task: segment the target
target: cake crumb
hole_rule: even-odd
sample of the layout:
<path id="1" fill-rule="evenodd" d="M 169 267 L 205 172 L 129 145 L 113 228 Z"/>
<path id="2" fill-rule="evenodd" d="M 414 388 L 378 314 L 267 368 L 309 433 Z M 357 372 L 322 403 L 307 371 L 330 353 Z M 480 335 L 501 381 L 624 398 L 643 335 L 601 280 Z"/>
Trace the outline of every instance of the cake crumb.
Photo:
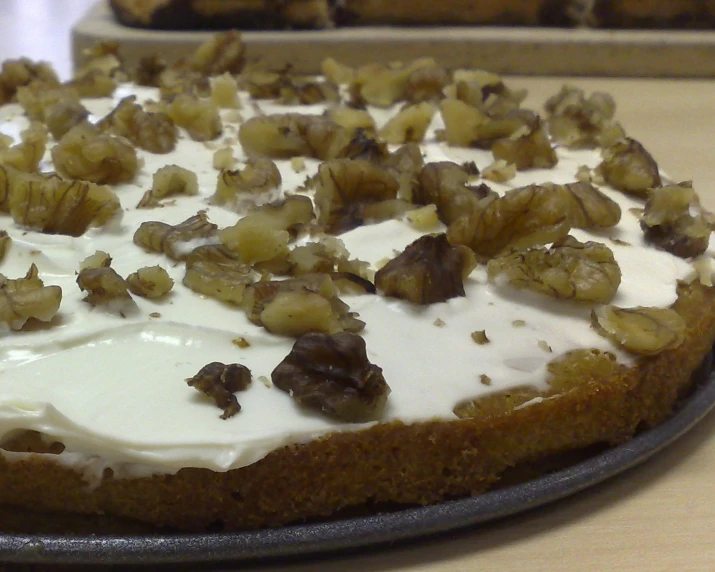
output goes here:
<path id="1" fill-rule="evenodd" d="M 161 313 L 157 312 L 152 312 L 148 315 L 152 318 L 159 318 L 161 317 Z"/>
<path id="2" fill-rule="evenodd" d="M 515 327 L 522 327 L 526 326 L 526 321 L 524 320 L 518 319 L 512 321 L 512 326 Z"/>
<path id="3" fill-rule="evenodd" d="M 250 343 L 245 337 L 241 336 L 238 337 L 232 340 L 232 343 L 242 349 L 250 347 Z"/>
<path id="4" fill-rule="evenodd" d="M 432 323 L 437 327 L 444 327 L 446 324 L 447 323 L 440 318 L 438 318 Z"/>
<path id="5" fill-rule="evenodd" d="M 487 375 L 485 374 L 481 374 L 480 377 L 480 382 L 481 384 L 486 386 L 490 386 L 492 382 L 491 378 Z"/>
<path id="6" fill-rule="evenodd" d="M 483 345 L 490 343 L 490 339 L 486 336 L 485 330 L 477 330 L 471 333 L 471 337 L 476 344 Z"/>

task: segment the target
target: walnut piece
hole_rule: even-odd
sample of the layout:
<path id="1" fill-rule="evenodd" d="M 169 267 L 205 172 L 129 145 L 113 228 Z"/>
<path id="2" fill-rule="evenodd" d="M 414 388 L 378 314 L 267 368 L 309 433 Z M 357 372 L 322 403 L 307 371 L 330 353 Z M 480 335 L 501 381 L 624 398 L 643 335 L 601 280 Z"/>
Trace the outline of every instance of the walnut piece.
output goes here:
<path id="1" fill-rule="evenodd" d="M 352 422 L 366 422 L 380 417 L 390 391 L 380 368 L 368 361 L 364 339 L 347 331 L 334 334 L 307 333 L 297 340 L 288 356 L 272 371 L 271 378 L 274 385 L 287 392 L 301 405 L 320 410 L 343 421 Z"/>
<path id="2" fill-rule="evenodd" d="M 477 265 L 473 254 L 467 247 L 450 245 L 445 234 L 436 235 L 425 235 L 407 246 L 404 251 L 378 271 L 375 276 L 376 287 L 388 296 L 404 299 L 416 304 L 423 305 L 446 301 L 451 298 L 465 295 L 463 281 Z"/>
<path id="3" fill-rule="evenodd" d="M 643 214 L 640 219 L 640 224 L 647 241 L 679 257 L 686 258 L 699 256 L 707 250 L 712 229 L 702 212 L 695 193 L 690 182 L 684 182 L 679 184 L 666 186 L 652 190 L 646 202 Z"/>
<path id="4" fill-rule="evenodd" d="M 380 107 L 388 107 L 397 101 L 406 99 L 407 95 L 408 81 L 411 75 L 417 70 L 424 67 L 436 67 L 436 62 L 431 58 L 422 58 L 405 65 L 401 64 L 384 65 L 380 64 L 368 64 L 355 69 L 349 89 L 352 97 L 352 103 L 356 105 L 368 104 Z M 414 95 L 414 83 L 410 88 L 410 93 Z"/>
<path id="5" fill-rule="evenodd" d="M 431 122 L 435 112 L 435 108 L 430 102 L 423 102 L 412 105 L 406 106 L 394 116 L 379 130 L 379 134 L 387 143 L 394 144 L 402 144 L 410 142 L 419 142 L 423 141 L 426 132 Z"/>
<path id="6" fill-rule="evenodd" d="M 111 266 L 112 258 L 107 252 L 101 251 L 94 251 L 96 252 L 87 257 L 80 262 L 79 271 L 90 268 L 105 268 Z"/>
<path id="7" fill-rule="evenodd" d="M 651 189 L 658 187 L 662 184 L 657 163 L 643 146 L 635 140 L 630 138 L 626 138 L 616 142 L 602 151 L 603 161 L 597 168 L 597 173 L 603 176 L 606 183 L 623 192 L 637 196 L 646 197 Z"/>
<path id="8" fill-rule="evenodd" d="M 261 281 L 250 285 L 244 294 L 242 305 L 250 322 L 263 326 L 269 331 L 276 334 L 297 337 L 307 332 L 316 331 L 327 333 L 346 331 L 357 332 L 362 330 L 365 326 L 337 295 L 337 289 L 330 276 L 322 273 L 283 280 Z"/>
<path id="9" fill-rule="evenodd" d="M 44 120 L 48 129 L 56 141 L 59 141 L 70 129 L 83 122 L 88 118 L 89 112 L 80 102 L 70 99 L 63 99 L 44 108 Z"/>
<path id="10" fill-rule="evenodd" d="M 675 311 L 669 308 L 640 307 L 622 308 L 615 306 L 605 306 L 592 311 L 592 326 L 601 335 L 610 339 L 631 352 L 641 355 L 654 355 L 666 350 L 680 346 L 684 339 L 686 324 L 682 317 Z"/>
<path id="11" fill-rule="evenodd" d="M 84 268 L 78 273 L 76 281 L 80 290 L 88 294 L 83 300 L 93 306 L 105 306 L 111 311 L 118 313 L 123 317 L 135 309 L 135 304 L 128 290 L 129 285 L 112 267 L 102 267 L 100 268 Z"/>
<path id="12" fill-rule="evenodd" d="M 122 139 L 101 132 L 99 128 L 87 122 L 83 122 L 70 129 L 53 148 L 51 152 L 53 162 L 56 170 L 61 174 L 70 178 L 84 180 L 99 184 L 115 184 L 131 180 L 138 171 L 139 166 L 135 149 Z"/>
<path id="13" fill-rule="evenodd" d="M 221 75 L 209 78 L 211 90 L 211 99 L 216 107 L 226 109 L 237 109 L 241 107 L 238 97 L 238 88 L 236 80 L 228 72 Z"/>
<path id="14" fill-rule="evenodd" d="M 142 223 L 133 236 L 133 242 L 148 251 L 166 254 L 171 260 L 182 260 L 189 253 L 181 248 L 181 243 L 196 239 L 207 238 L 214 236 L 218 227 L 209 221 L 205 211 L 199 211 L 197 214 L 176 225 L 171 225 L 158 221 L 149 221 Z"/>
<path id="15" fill-rule="evenodd" d="M 620 125 L 612 120 L 616 109 L 615 102 L 609 94 L 601 92 L 595 92 L 586 98 L 583 90 L 572 86 L 564 85 L 559 93 L 551 97 L 545 105 L 548 115 L 548 127 L 550 135 L 555 142 L 570 148 L 593 148 L 599 146 L 607 146 L 624 137 L 625 133 Z"/>
<path id="16" fill-rule="evenodd" d="M 126 280 L 129 290 L 136 295 L 152 299 L 159 298 L 167 294 L 173 288 L 174 282 L 165 269 L 159 266 L 153 266 L 151 267 L 143 267 L 128 276 Z"/>
<path id="17" fill-rule="evenodd" d="M 115 108 L 97 124 L 99 128 L 105 131 L 110 131 L 116 135 L 126 138 L 133 144 L 152 153 L 161 154 L 169 153 L 175 148 L 178 136 L 177 128 L 171 118 L 166 113 L 151 113 L 144 110 L 136 101 L 136 96 L 128 96 L 119 101 Z"/>
<path id="18" fill-rule="evenodd" d="M 8 207 L 14 221 L 21 225 L 38 230 L 46 234 L 59 234 L 71 236 L 81 236 L 91 226 L 102 226 L 112 218 L 121 214 L 119 199 L 108 186 L 77 180 L 65 180 L 55 176 L 30 175 L 11 172 L 0 166 L 0 183 L 3 179 L 12 181 L 12 191 L 9 196 Z"/>
<path id="19" fill-rule="evenodd" d="M 539 117 L 537 115 L 527 129 L 526 133 L 517 136 L 521 131 L 514 133 L 509 137 L 496 140 L 492 146 L 492 151 L 495 159 L 502 160 L 515 165 L 518 171 L 537 168 L 552 168 L 557 164 L 558 159 L 552 147 L 545 129 Z"/>
<path id="20" fill-rule="evenodd" d="M 48 138 L 47 131 L 43 125 L 34 121 L 30 126 L 21 133 L 21 142 L 6 149 L 0 150 L 0 164 L 17 169 L 24 172 L 31 173 L 37 172 L 39 164 L 44 155 Z"/>
<path id="21" fill-rule="evenodd" d="M 50 322 L 58 312 L 62 298 L 62 289 L 58 286 L 45 286 L 39 275 L 37 267 L 32 263 L 25 277 L 16 279 L 9 279 L 0 273 L 0 325 L 4 324 L 13 330 L 20 330 L 30 318 L 46 322 Z"/>
<path id="22" fill-rule="evenodd" d="M 241 72 L 245 63 L 245 48 L 240 33 L 236 29 L 216 34 L 199 46 L 188 60 L 189 68 L 205 76 L 213 76 L 225 73 L 236 74 Z"/>
<path id="23" fill-rule="evenodd" d="M 316 184 L 315 202 L 319 212 L 318 221 L 325 226 L 327 232 L 338 234 L 356 227 L 363 223 L 371 214 L 365 212 L 368 206 L 375 206 L 379 203 L 388 203 L 396 198 L 399 184 L 396 178 L 385 168 L 362 159 L 334 159 L 323 163 L 319 168 Z M 372 216 L 376 218 L 380 213 L 373 208 Z M 387 213 L 387 219 L 393 213 Z"/>
<path id="24" fill-rule="evenodd" d="M 312 157 L 325 160 L 337 157 L 343 148 L 347 146 L 352 137 L 352 133 L 326 117 L 296 114 L 279 114 L 253 117 L 241 124 L 238 135 L 240 143 L 248 154 L 273 158 L 288 158 L 296 156 Z"/>
<path id="25" fill-rule="evenodd" d="M 186 379 L 187 384 L 214 400 L 215 404 L 224 411 L 219 417 L 225 420 L 240 412 L 241 408 L 235 395 L 236 392 L 247 389 L 252 380 L 251 372 L 247 367 L 240 364 L 225 364 L 218 362 L 213 362 L 203 366 L 195 376 Z"/>
<path id="26" fill-rule="evenodd" d="M 556 298 L 603 303 L 609 303 L 614 296 L 621 281 L 621 271 L 610 249 L 603 244 L 592 242 L 582 243 L 570 236 L 555 242 L 550 248 L 534 248 L 502 254 L 488 262 L 488 277 L 493 282 L 500 283 L 504 282 L 514 287 L 528 289 Z"/>
<path id="27" fill-rule="evenodd" d="M 152 187 L 142 197 L 137 205 L 137 208 L 153 208 L 161 205 L 160 200 L 169 196 L 182 195 L 190 196 L 198 194 L 198 179 L 196 173 L 185 168 L 174 165 L 167 165 L 158 169 L 153 176 Z"/>
<path id="28" fill-rule="evenodd" d="M 57 85 L 59 80 L 56 74 L 49 64 L 44 62 L 34 62 L 27 58 L 20 58 L 18 59 L 8 59 L 2 62 L 0 69 L 0 104 L 4 104 L 13 100 L 19 88 L 31 84 L 49 86 Z"/>
<path id="29" fill-rule="evenodd" d="M 196 248 L 187 258 L 186 269 L 183 284 L 195 292 L 235 305 L 240 305 L 243 300 L 245 289 L 257 279 L 257 274 L 251 267 L 232 257 L 232 253 L 223 251 L 219 245 Z"/>
<path id="30" fill-rule="evenodd" d="M 185 129 L 193 141 L 208 141 L 216 139 L 221 135 L 223 128 L 220 116 L 217 108 L 211 100 L 203 99 L 189 93 L 181 93 L 172 100 L 167 109 L 167 114 L 176 125 Z"/>
<path id="31" fill-rule="evenodd" d="M 417 177 L 417 183 L 412 190 L 412 201 L 416 204 L 435 204 L 437 208 L 437 213 L 441 221 L 448 225 L 463 216 L 467 216 L 474 212 L 479 211 L 484 203 L 492 200 L 498 196 L 486 184 L 474 185 L 469 184 L 469 179 L 479 173 L 474 163 L 460 165 L 446 161 L 429 163 L 422 168 Z"/>
<path id="32" fill-rule="evenodd" d="M 237 205 L 241 196 L 246 197 L 255 194 L 266 193 L 276 189 L 282 184 L 282 178 L 277 166 L 273 161 L 267 158 L 260 157 L 247 160 L 244 169 L 228 170 L 223 170 L 218 174 L 216 192 L 210 199 L 212 203 L 219 205 L 231 204 Z"/>

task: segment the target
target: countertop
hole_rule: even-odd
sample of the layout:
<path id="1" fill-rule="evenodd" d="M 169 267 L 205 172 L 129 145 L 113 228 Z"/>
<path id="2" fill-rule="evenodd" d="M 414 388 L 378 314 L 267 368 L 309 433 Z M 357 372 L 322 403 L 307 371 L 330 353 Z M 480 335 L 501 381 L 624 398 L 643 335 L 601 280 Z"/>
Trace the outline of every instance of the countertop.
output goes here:
<path id="1" fill-rule="evenodd" d="M 578 572 L 616 569 L 620 571 L 715 571 L 715 414 L 710 414 L 690 433 L 640 467 L 568 499 L 514 518 L 429 540 L 351 555 L 260 566 L 261 570 L 274 572 L 323 571 L 388 571 L 455 572 L 472 570 Z M 715 80 L 639 80 L 596 78 L 567 78 L 588 91 L 596 89 L 611 92 L 618 105 L 617 115 L 629 133 L 648 148 L 662 167 L 674 180 L 692 179 L 707 208 L 715 209 Z M 93 4 L 93 0 L 1 0 L 0 5 L 0 59 L 22 56 L 51 61 L 61 75 L 67 78 L 70 72 L 70 26 Z M 564 78 L 513 78 L 514 85 L 528 87 L 532 104 L 540 104 L 564 82 Z"/>

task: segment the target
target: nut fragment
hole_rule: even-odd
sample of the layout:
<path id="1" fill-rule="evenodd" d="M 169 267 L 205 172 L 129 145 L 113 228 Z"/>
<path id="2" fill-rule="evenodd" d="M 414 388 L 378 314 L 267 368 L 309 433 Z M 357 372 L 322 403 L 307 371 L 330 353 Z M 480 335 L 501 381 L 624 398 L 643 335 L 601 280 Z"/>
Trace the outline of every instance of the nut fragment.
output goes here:
<path id="1" fill-rule="evenodd" d="M 599 334 L 612 340 L 629 351 L 642 355 L 654 355 L 666 350 L 680 346 L 684 339 L 686 324 L 682 317 L 674 310 L 667 308 L 644 307 L 622 308 L 615 306 L 605 306 L 592 311 L 592 326 Z"/>
<path id="2" fill-rule="evenodd" d="M 223 252 L 218 258 L 212 255 L 219 246 L 215 245 L 206 247 L 200 247 L 192 252 L 187 259 L 186 268 L 183 284 L 195 292 L 238 306 L 242 303 L 246 287 L 257 279 L 257 275 L 252 268 L 231 257 L 231 253 Z M 205 259 L 204 254 L 208 255 Z"/>
<path id="3" fill-rule="evenodd" d="M 36 85 L 57 85 L 59 82 L 58 77 L 50 65 L 44 62 L 34 62 L 27 58 L 20 58 L 18 59 L 8 59 L 2 62 L 0 69 L 0 104 L 4 104 L 13 100 L 19 88 L 33 83 Z"/>
<path id="4" fill-rule="evenodd" d="M 491 148 L 495 159 L 502 160 L 515 165 L 518 170 L 523 170 L 537 168 L 551 168 L 557 164 L 558 159 L 540 119 L 536 117 L 532 124 L 528 126 L 527 132 L 517 137 L 516 133 L 509 137 L 497 140 Z"/>
<path id="5" fill-rule="evenodd" d="M 60 173 L 70 178 L 86 180 L 99 184 L 114 184 L 130 180 L 134 177 L 139 167 L 135 149 L 122 139 L 103 133 L 95 126 L 87 122 L 83 122 L 69 130 L 52 149 L 51 154 L 55 169 Z"/>
<path id="6" fill-rule="evenodd" d="M 206 100 L 187 93 L 181 93 L 175 97 L 169 105 L 167 111 L 168 115 L 175 124 L 185 129 L 191 138 L 195 141 L 206 141 L 213 140 L 220 136 L 223 129 L 221 119 L 215 104 L 210 100 Z"/>
<path id="7" fill-rule="evenodd" d="M 6 231 L 0 229 L 0 262 L 3 260 L 11 244 L 12 240 Z"/>
<path id="8" fill-rule="evenodd" d="M 14 174 L 0 167 L 0 180 L 9 175 L 12 182 L 12 193 L 10 194 L 8 207 L 15 222 L 24 226 L 36 229 L 46 234 L 60 234 L 72 236 L 81 236 L 90 225 L 102 226 L 121 211 L 119 199 L 109 187 L 84 181 L 64 180 L 54 176 Z"/>
<path id="9" fill-rule="evenodd" d="M 216 191 L 211 198 L 211 202 L 218 205 L 232 204 L 237 207 L 242 197 L 248 197 L 252 195 L 264 193 L 277 189 L 282 184 L 282 177 L 275 163 L 267 158 L 260 157 L 253 159 L 248 159 L 244 168 L 233 170 L 222 170 L 218 175 Z"/>
<path id="10" fill-rule="evenodd" d="M 0 150 L 0 164 L 17 169 L 24 172 L 31 173 L 36 172 L 45 152 L 47 140 L 47 131 L 43 125 L 35 122 L 21 133 L 21 142 L 18 144 L 5 149 Z"/>
<path id="11" fill-rule="evenodd" d="M 570 236 L 555 242 L 550 248 L 534 248 L 502 254 L 488 262 L 488 276 L 491 281 L 499 283 L 504 282 L 514 287 L 529 289 L 555 298 L 604 303 L 609 303 L 614 296 L 621 281 L 621 271 L 610 249 L 603 244 L 592 242 L 582 243 Z"/>
<path id="12" fill-rule="evenodd" d="M 197 214 L 176 225 L 171 225 L 158 221 L 149 221 L 142 223 L 133 236 L 133 242 L 148 251 L 167 254 L 172 260 L 181 260 L 189 253 L 182 250 L 180 243 L 202 238 L 208 238 L 214 235 L 217 229 L 217 225 L 210 223 L 205 211 L 199 211 Z"/>
<path id="13" fill-rule="evenodd" d="M 102 251 L 94 251 L 96 252 L 87 257 L 80 262 L 79 271 L 89 268 L 105 268 L 111 266 L 112 259 L 110 255 L 106 252 Z"/>
<path id="14" fill-rule="evenodd" d="M 412 191 L 412 201 L 417 204 L 436 204 L 439 219 L 446 224 L 450 224 L 462 216 L 467 216 L 476 211 L 481 210 L 483 204 L 494 199 L 497 195 L 486 184 L 474 185 L 469 184 L 469 178 L 479 172 L 473 163 L 461 165 L 450 162 L 427 163 L 421 170 L 417 177 L 417 183 Z"/>
<path id="15" fill-rule="evenodd" d="M 479 345 L 484 345 L 490 343 L 490 341 L 486 334 L 485 330 L 476 330 L 470 334 L 473 341 Z"/>
<path id="16" fill-rule="evenodd" d="M 243 307 L 250 321 L 265 328 L 273 333 L 296 337 L 308 332 L 315 331 L 330 333 L 345 331 L 357 332 L 362 330 L 365 326 L 338 296 L 336 286 L 328 275 L 316 274 L 281 280 L 256 282 L 247 288 L 243 298 Z"/>
<path id="17" fill-rule="evenodd" d="M 451 298 L 465 295 L 463 280 L 476 267 L 476 262 L 471 251 L 465 247 L 449 245 L 446 234 L 426 235 L 413 242 L 399 255 L 390 261 L 375 274 L 375 286 L 387 295 L 408 300 L 416 304 L 429 304 L 446 301 Z"/>
<path id="18" fill-rule="evenodd" d="M 643 146 L 635 140 L 630 138 L 625 138 L 604 149 L 602 155 L 604 160 L 597 168 L 597 172 L 602 175 L 606 183 L 623 192 L 645 197 L 650 189 L 662 186 L 661 180 L 657 163 Z"/>
<path id="19" fill-rule="evenodd" d="M 102 267 L 100 268 L 86 268 L 80 271 L 76 280 L 81 291 L 86 291 L 87 295 L 83 300 L 94 306 L 104 305 L 111 311 L 118 313 L 123 317 L 135 308 L 135 304 L 128 291 L 128 283 L 110 267 Z"/>
<path id="20" fill-rule="evenodd" d="M 435 110 L 434 106 L 430 103 L 426 102 L 422 102 L 404 108 L 394 116 L 380 129 L 379 134 L 387 143 L 394 144 L 401 144 L 409 142 L 422 142 L 426 132 L 432 120 Z"/>
<path id="21" fill-rule="evenodd" d="M 236 109 L 241 107 L 238 97 L 238 87 L 235 79 L 229 73 L 225 73 L 221 75 L 209 78 L 211 89 L 211 98 L 216 107 L 227 109 Z"/>
<path id="22" fill-rule="evenodd" d="M 143 196 L 137 205 L 137 208 L 153 208 L 161 205 L 160 199 L 170 196 L 179 195 L 195 195 L 199 193 L 197 176 L 194 172 L 176 165 L 167 165 L 158 169 L 153 176 L 152 187 Z"/>
<path id="23" fill-rule="evenodd" d="M 219 417 L 225 420 L 240 412 L 241 408 L 235 395 L 236 392 L 247 389 L 252 379 L 250 370 L 245 366 L 236 363 L 227 365 L 219 362 L 213 362 L 203 366 L 195 376 L 186 379 L 187 384 L 214 400 L 215 404 L 224 411 Z"/>
<path id="24" fill-rule="evenodd" d="M 135 145 L 150 152 L 160 154 L 168 153 L 175 148 L 178 135 L 177 130 L 171 118 L 166 113 L 151 113 L 144 110 L 136 101 L 136 96 L 128 96 L 119 101 L 118 105 L 105 117 L 97 124 L 99 128 L 105 131 L 110 131 L 118 136 L 125 137 Z"/>
<path id="25" fill-rule="evenodd" d="M 43 282 L 39 277 L 37 268 L 33 263 L 24 277 L 16 279 L 9 279 L 0 273 L 0 325 L 5 324 L 12 330 L 20 330 L 30 318 L 49 323 L 58 312 L 62 298 L 62 289 L 58 286 L 44 286 Z"/>
<path id="26" fill-rule="evenodd" d="M 298 403 L 324 412 L 341 420 L 351 422 L 366 422 L 380 417 L 390 391 L 379 367 L 368 361 L 364 339 L 354 334 L 342 332 L 334 334 L 308 333 L 298 338 L 290 353 L 273 371 L 271 377 L 274 385 L 290 394 Z"/>
<path id="27" fill-rule="evenodd" d="M 199 46 L 191 56 L 188 61 L 189 68 L 205 76 L 213 76 L 225 73 L 236 74 L 241 72 L 245 63 L 245 48 L 240 33 L 235 30 L 232 30 L 215 34 Z"/>
<path id="28" fill-rule="evenodd" d="M 153 266 L 151 267 L 143 267 L 128 276 L 126 280 L 129 290 L 136 295 L 152 299 L 161 297 L 168 293 L 173 287 L 174 282 L 165 269 L 159 266 Z"/>
<path id="29" fill-rule="evenodd" d="M 70 99 L 63 99 L 53 104 L 48 106 L 44 110 L 44 119 L 47 126 L 54 139 L 58 141 L 73 127 L 85 121 L 89 115 L 89 111 L 78 101 Z"/>
<path id="30" fill-rule="evenodd" d="M 274 115 L 253 117 L 240 126 L 238 135 L 240 143 L 248 154 L 273 158 L 288 158 L 296 156 L 312 157 L 325 160 L 337 157 L 343 148 L 347 146 L 352 137 L 351 132 L 326 117 L 294 114 Z"/>
<path id="31" fill-rule="evenodd" d="M 364 211 L 368 205 L 387 202 L 396 198 L 399 183 L 387 169 L 364 160 L 335 159 L 324 163 L 319 168 L 316 186 L 315 203 L 319 210 L 319 222 L 325 226 L 327 231 L 336 234 L 356 227 L 363 223 L 367 217 Z"/>
<path id="32" fill-rule="evenodd" d="M 685 182 L 677 185 L 670 185 L 652 190 L 646 202 L 643 214 L 640 220 L 640 225 L 644 232 L 646 241 L 650 242 L 677 256 L 684 258 L 699 256 L 707 250 L 712 228 L 701 211 L 691 182 Z"/>

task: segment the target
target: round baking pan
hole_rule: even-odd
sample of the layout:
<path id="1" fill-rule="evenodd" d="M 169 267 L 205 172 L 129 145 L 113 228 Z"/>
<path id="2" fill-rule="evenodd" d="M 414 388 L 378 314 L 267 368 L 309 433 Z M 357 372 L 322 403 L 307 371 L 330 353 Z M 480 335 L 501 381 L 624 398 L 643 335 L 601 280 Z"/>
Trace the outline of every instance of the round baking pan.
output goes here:
<path id="1" fill-rule="evenodd" d="M 599 452 L 580 462 L 519 484 L 504 487 L 473 497 L 422 507 L 380 511 L 364 516 L 340 517 L 329 521 L 234 533 L 97 535 L 16 534 L 0 533 L 0 561 L 51 564 L 151 564 L 233 562 L 315 555 L 418 538 L 472 526 L 532 509 L 576 493 L 633 467 L 663 449 L 689 430 L 715 406 L 715 374 L 711 374 L 713 359 L 711 353 L 695 375 L 696 387 L 670 418 L 656 427 L 640 433 L 623 445 Z"/>

